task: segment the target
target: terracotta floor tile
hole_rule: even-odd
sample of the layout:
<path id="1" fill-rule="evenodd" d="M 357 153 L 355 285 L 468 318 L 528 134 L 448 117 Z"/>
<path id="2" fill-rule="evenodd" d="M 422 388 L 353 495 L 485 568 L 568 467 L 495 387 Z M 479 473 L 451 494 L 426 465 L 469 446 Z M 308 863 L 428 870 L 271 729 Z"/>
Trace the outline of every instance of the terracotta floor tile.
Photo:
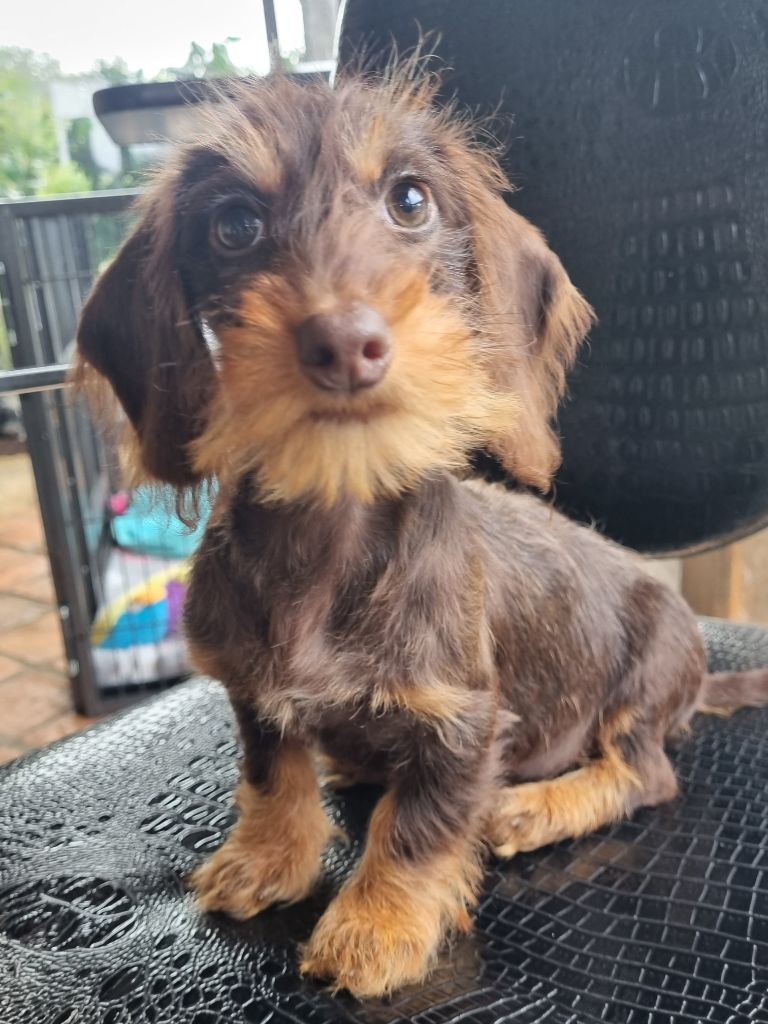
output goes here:
<path id="1" fill-rule="evenodd" d="M 24 742 L 34 749 L 41 747 L 79 731 L 98 720 L 84 716 L 68 711 L 50 722 L 24 734 Z"/>
<path id="2" fill-rule="evenodd" d="M 46 555 L 19 551 L 6 547 L 0 547 L 0 591 L 12 592 L 17 591 L 17 584 L 22 584 L 28 580 L 37 579 L 49 573 L 49 565 Z"/>
<path id="3" fill-rule="evenodd" d="M 24 735 L 29 732 L 46 724 L 68 710 L 69 696 L 66 687 L 61 686 L 61 681 L 46 674 L 29 671 L 20 674 L 0 684 L 0 733 L 6 736 L 20 736 L 25 743 Z"/>
<path id="4" fill-rule="evenodd" d="M 71 693 L 70 681 L 64 672 L 54 669 L 49 665 L 44 664 L 35 666 L 19 665 L 20 671 L 8 681 L 13 681 L 21 677 L 30 684 L 42 683 L 48 687 L 52 686 L 68 700 Z M 0 738 L 4 733 L 0 725 Z"/>
<path id="5" fill-rule="evenodd" d="M 37 514 L 38 507 L 36 489 L 30 456 L 24 452 L 11 456 L 3 456 L 0 460 L 0 486 L 3 496 L 3 503 L 2 510 L 3 518 L 14 517 L 19 514 L 27 514 L 33 511 Z"/>
<path id="6" fill-rule="evenodd" d="M 26 625 L 0 634 L 0 654 L 33 664 L 50 662 L 63 654 L 63 645 L 59 617 L 55 612 L 47 612 L 41 617 Z"/>
<path id="7" fill-rule="evenodd" d="M 62 654 L 58 654 L 53 658 L 46 662 L 41 667 L 48 669 L 60 674 L 66 678 L 67 668 L 67 662 L 65 656 Z"/>
<path id="8" fill-rule="evenodd" d="M 0 764 L 84 727 L 92 720 L 72 712 L 70 684 L 66 676 L 62 639 L 48 560 L 45 554 L 43 531 L 29 456 L 23 454 L 0 457 L 0 645 Z"/>
<path id="9" fill-rule="evenodd" d="M 19 744 L 13 743 L 8 743 L 0 742 L 0 764 L 4 764 L 28 752 L 28 748 Z"/>
<path id="10" fill-rule="evenodd" d="M 36 509 L 31 509 L 20 514 L 0 518 L 0 545 L 6 546 L 25 551 L 32 551 L 43 552 L 45 546 L 42 522 Z"/>
<path id="11" fill-rule="evenodd" d="M 15 594 L 39 601 L 52 606 L 56 605 L 56 600 L 55 593 L 49 571 L 47 570 L 44 574 L 28 579 L 19 581 L 15 583 L 13 590 Z"/>
<path id="12" fill-rule="evenodd" d="M 19 671 L 22 666 L 15 660 L 0 656 L 0 682 L 8 678 L 12 675 Z"/>
<path id="13" fill-rule="evenodd" d="M 36 601 L 10 594 L 0 594 L 0 633 L 28 624 L 50 610 L 46 605 Z"/>
<path id="14" fill-rule="evenodd" d="M 0 546 L 0 589 L 10 591 L 11 587 L 6 585 L 7 580 L 12 580 L 17 576 L 25 571 L 28 565 L 28 553 L 18 551 L 14 549 L 4 546 Z"/>

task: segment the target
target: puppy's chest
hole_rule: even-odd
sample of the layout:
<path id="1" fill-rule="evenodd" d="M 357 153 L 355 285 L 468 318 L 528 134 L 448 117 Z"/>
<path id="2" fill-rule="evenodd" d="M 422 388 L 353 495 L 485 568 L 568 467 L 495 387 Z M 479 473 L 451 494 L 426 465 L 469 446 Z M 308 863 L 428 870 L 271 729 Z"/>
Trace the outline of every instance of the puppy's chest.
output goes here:
<path id="1" fill-rule="evenodd" d="M 334 729 L 342 719 L 374 737 L 413 700 L 440 708 L 448 691 L 462 690 L 470 656 L 451 616 L 440 598 L 414 600 L 407 578 L 390 568 L 383 573 L 373 571 L 342 582 L 317 578 L 305 582 L 278 578 L 271 586 L 269 577 L 253 574 L 247 587 L 241 582 L 225 590 L 222 601 L 213 608 L 206 574 L 197 572 L 193 580 L 190 607 L 204 608 L 203 614 L 187 615 L 192 645 L 214 651 L 219 668 L 214 672 L 237 696 L 255 704 L 263 715 L 289 731 Z"/>
<path id="2" fill-rule="evenodd" d="M 413 648 L 412 622 L 400 607 L 378 600 L 375 592 L 335 592 L 320 586 L 307 593 L 298 595 L 265 613 L 266 642 L 255 641 L 254 652 L 257 668 L 254 695 L 263 712 L 282 723 L 323 728 L 343 714 L 363 726 L 391 704 L 390 694 L 394 687 L 411 684 L 437 670 L 439 645 L 433 644 L 432 664 Z M 435 625 L 423 620 L 423 631 L 434 633 Z"/>
<path id="3" fill-rule="evenodd" d="M 227 529 L 209 531 L 194 566 L 186 617 L 189 636 L 202 667 L 222 680 L 236 697 L 255 703 L 264 715 L 287 727 L 325 728 L 339 712 L 346 720 L 373 721 L 401 710 L 418 693 L 419 715 L 431 716 L 441 709 L 446 693 L 479 684 L 477 665 L 488 662 L 489 643 L 483 641 L 483 576 L 465 550 L 466 540 L 445 537 L 421 511 L 405 524 L 402 515 L 384 509 L 372 527 L 369 515 L 362 528 L 357 518 L 320 532 L 303 516 L 293 520 L 284 512 L 248 507 L 241 518 L 233 514 Z M 414 529 L 426 533 L 413 540 Z"/>

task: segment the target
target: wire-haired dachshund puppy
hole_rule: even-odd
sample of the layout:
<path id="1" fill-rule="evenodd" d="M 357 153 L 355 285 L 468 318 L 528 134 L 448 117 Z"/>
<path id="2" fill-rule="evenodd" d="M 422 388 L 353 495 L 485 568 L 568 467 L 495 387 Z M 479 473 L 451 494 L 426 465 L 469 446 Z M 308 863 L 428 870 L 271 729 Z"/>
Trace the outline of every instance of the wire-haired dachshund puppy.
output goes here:
<path id="1" fill-rule="evenodd" d="M 303 899 L 314 884 L 332 829 L 321 804 L 314 753 L 320 749 L 344 777 L 384 783 L 358 867 L 323 915 L 303 951 L 302 969 L 365 997 L 423 978 L 448 931 L 468 928 L 486 844 L 503 857 L 579 834 L 676 795 L 676 779 L 661 744 L 701 706 L 764 702 L 768 674 L 709 677 L 695 620 L 682 600 L 646 574 L 637 559 L 529 495 L 464 478 L 469 452 L 490 449 L 516 479 L 545 491 L 558 463 L 559 445 L 551 423 L 569 365 L 591 322 L 591 312 L 538 231 L 505 205 L 505 176 L 462 119 L 435 106 L 431 80 L 397 75 L 380 83 L 351 77 L 332 88 L 275 77 L 255 83 L 221 105 L 205 136 L 179 149 L 142 199 L 138 224 L 86 303 L 79 334 L 81 373 L 107 378 L 132 426 L 144 472 L 183 491 L 216 478 L 218 503 L 193 569 L 185 625 L 196 666 L 225 683 L 238 720 L 244 750 L 236 826 L 227 841 L 191 878 L 201 907 L 246 919 L 273 903 Z"/>

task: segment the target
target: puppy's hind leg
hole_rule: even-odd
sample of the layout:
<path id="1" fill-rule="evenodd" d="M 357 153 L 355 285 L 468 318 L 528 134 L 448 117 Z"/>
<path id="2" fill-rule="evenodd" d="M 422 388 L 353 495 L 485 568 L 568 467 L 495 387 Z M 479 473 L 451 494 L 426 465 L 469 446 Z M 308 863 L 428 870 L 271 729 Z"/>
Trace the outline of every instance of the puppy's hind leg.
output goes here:
<path id="1" fill-rule="evenodd" d="M 754 669 L 738 672 L 723 672 L 708 674 L 704 677 L 696 710 L 701 713 L 727 716 L 739 709 L 749 707 L 757 708 L 768 706 L 768 669 Z"/>
<path id="2" fill-rule="evenodd" d="M 508 857 L 565 839 L 579 836 L 627 816 L 636 808 L 666 802 L 677 794 L 677 784 L 674 772 L 659 740 L 649 738 L 642 727 L 635 732 L 633 714 L 629 709 L 614 715 L 600 731 L 598 739 L 598 756 L 584 766 L 556 778 L 503 788 L 486 830 L 486 839 L 498 857 Z"/>
<path id="3" fill-rule="evenodd" d="M 613 709 L 602 717 L 594 742 L 596 756 L 581 767 L 556 778 L 504 788 L 487 828 L 486 839 L 498 855 L 506 856 L 581 835 L 622 818 L 643 806 L 653 806 L 673 799 L 678 791 L 676 776 L 663 747 L 666 736 L 684 727 L 695 709 L 706 665 L 703 644 L 691 611 L 679 597 L 645 577 L 635 585 L 625 612 L 628 624 L 625 640 L 629 666 L 623 677 L 609 688 Z"/>

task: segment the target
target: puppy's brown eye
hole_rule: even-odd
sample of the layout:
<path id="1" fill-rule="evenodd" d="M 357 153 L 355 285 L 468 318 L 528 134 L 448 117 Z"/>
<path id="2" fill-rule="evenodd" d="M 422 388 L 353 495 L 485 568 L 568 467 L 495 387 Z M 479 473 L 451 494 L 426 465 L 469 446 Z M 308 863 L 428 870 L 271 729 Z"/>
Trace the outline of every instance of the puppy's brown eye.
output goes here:
<path id="1" fill-rule="evenodd" d="M 411 179 L 405 179 L 395 184 L 391 189 L 386 200 L 386 209 L 391 220 L 400 227 L 407 228 L 419 228 L 424 226 L 432 219 L 434 206 L 428 187 L 424 184 Z"/>
<path id="2" fill-rule="evenodd" d="M 214 239 L 220 247 L 230 251 L 241 251 L 251 248 L 257 244 L 263 235 L 264 227 L 263 219 L 257 211 L 250 207 L 243 205 L 233 205 L 225 208 L 217 213 L 214 217 L 212 225 L 212 231 Z"/>

